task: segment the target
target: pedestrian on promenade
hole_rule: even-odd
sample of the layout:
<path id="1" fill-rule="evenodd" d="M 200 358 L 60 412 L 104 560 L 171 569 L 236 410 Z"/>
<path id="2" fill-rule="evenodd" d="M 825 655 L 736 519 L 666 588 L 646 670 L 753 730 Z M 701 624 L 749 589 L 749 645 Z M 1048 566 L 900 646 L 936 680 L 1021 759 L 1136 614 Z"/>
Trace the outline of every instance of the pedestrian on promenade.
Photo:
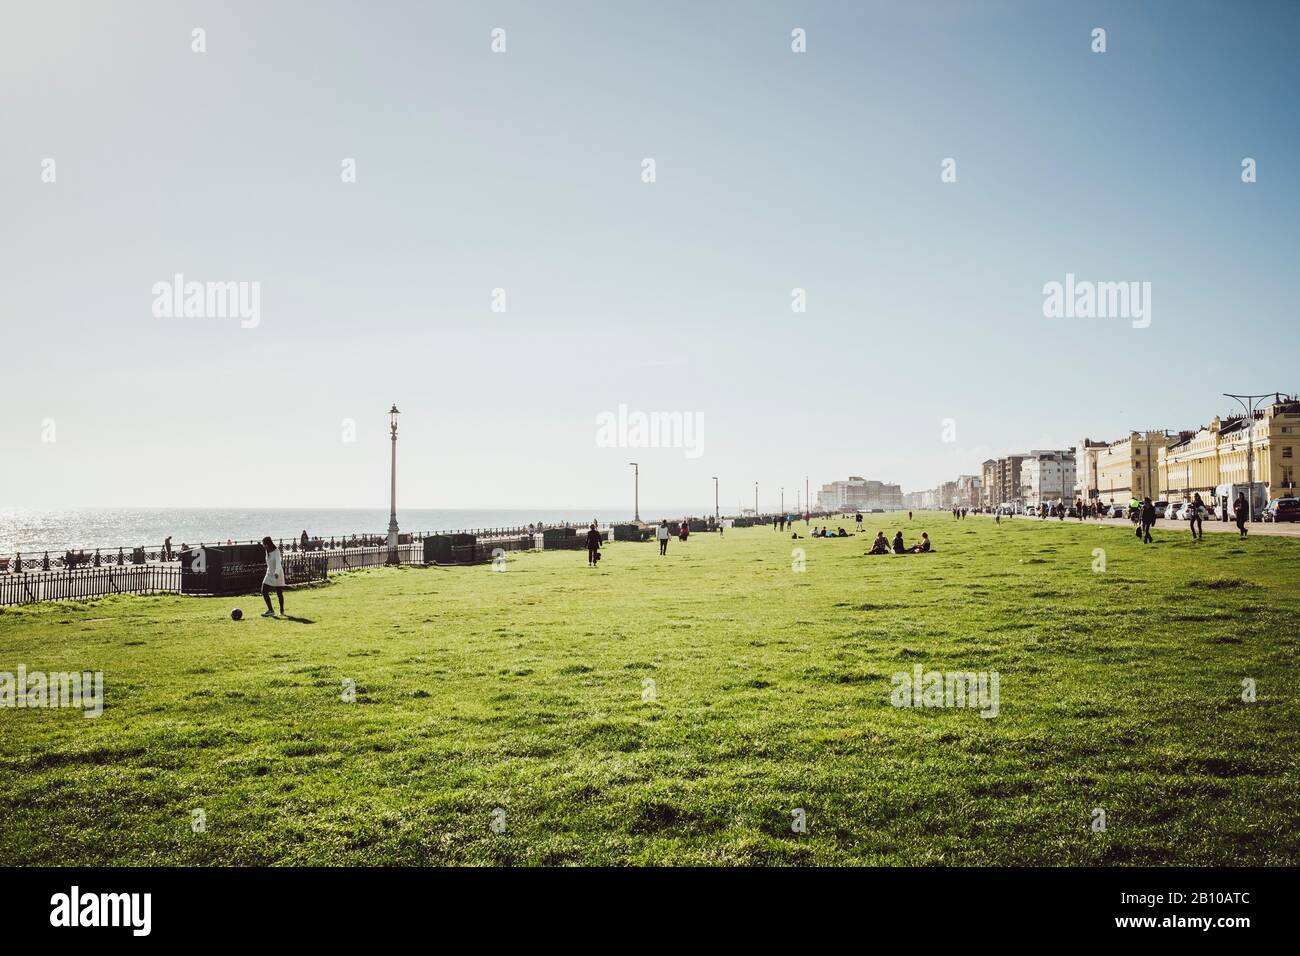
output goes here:
<path id="1" fill-rule="evenodd" d="M 909 510 L 908 515 L 909 522 L 912 521 L 913 516 L 913 512 Z"/>
<path id="2" fill-rule="evenodd" d="M 1243 494 L 1239 493 L 1237 498 L 1233 505 L 1233 511 L 1237 527 L 1241 538 L 1245 538 L 1247 535 L 1246 523 L 1249 516 L 1249 506 Z"/>
<path id="3" fill-rule="evenodd" d="M 1194 540 L 1198 540 L 1203 537 L 1203 518 L 1205 511 L 1205 506 L 1199 493 L 1196 493 L 1192 503 L 1189 508 L 1189 525 Z"/>
<path id="4" fill-rule="evenodd" d="M 262 544 L 266 553 L 266 571 L 261 590 L 267 609 L 262 617 L 276 617 L 275 613 L 272 607 L 271 596 L 272 587 L 276 590 L 279 604 L 280 614 L 284 614 L 284 599 L 283 592 L 286 582 L 281 553 L 270 537 L 266 536 L 262 540 Z"/>
<path id="5" fill-rule="evenodd" d="M 1140 520 L 1140 532 L 1139 536 L 1144 543 L 1150 543 L 1152 540 L 1150 530 L 1156 519 L 1154 504 L 1149 496 L 1144 498 L 1140 508 L 1139 518 Z"/>
<path id="6" fill-rule="evenodd" d="M 589 567 L 595 567 L 600 559 L 601 537 L 600 533 L 597 528 L 597 523 L 593 521 L 588 532 L 586 541 L 589 559 Z"/>
<path id="7" fill-rule="evenodd" d="M 660 524 L 656 530 L 656 536 L 659 542 L 660 550 L 660 555 L 666 555 L 670 534 L 670 530 L 666 519 L 662 519 Z"/>

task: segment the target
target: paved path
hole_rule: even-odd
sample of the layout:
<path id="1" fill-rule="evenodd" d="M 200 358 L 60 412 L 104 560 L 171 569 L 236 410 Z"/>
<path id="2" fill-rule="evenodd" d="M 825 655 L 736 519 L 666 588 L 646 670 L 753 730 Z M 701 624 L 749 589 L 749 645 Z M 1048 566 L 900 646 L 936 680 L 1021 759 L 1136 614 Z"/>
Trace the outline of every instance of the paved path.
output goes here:
<path id="1" fill-rule="evenodd" d="M 1250 536 L 1260 535 L 1300 537 L 1300 522 L 1269 523 L 1261 522 L 1247 523 L 1248 532 Z M 1105 524 L 1133 528 L 1131 522 L 1126 518 L 1086 519 L 1082 522 L 1074 518 L 1066 518 L 1064 522 L 1055 518 L 1043 519 L 1034 517 L 1016 516 L 1014 522 L 1031 522 L 1039 524 Z M 1238 534 L 1235 522 L 1206 519 L 1203 523 L 1203 529 L 1206 533 L 1217 532 Z M 1185 521 L 1157 519 L 1153 529 L 1182 533 L 1190 536 L 1189 524 Z M 980 517 L 992 518 L 991 514 Z M 1003 516 L 1003 522 L 1008 521 L 1007 517 Z"/>

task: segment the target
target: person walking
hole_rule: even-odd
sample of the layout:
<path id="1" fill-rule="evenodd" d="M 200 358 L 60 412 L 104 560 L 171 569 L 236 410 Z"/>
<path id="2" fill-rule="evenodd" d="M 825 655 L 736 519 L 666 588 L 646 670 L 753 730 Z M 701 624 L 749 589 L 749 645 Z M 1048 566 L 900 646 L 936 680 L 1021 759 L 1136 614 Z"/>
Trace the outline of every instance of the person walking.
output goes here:
<path id="1" fill-rule="evenodd" d="M 660 555 L 666 555 L 670 534 L 670 530 L 666 519 L 663 519 L 656 530 L 656 536 L 659 542 L 660 550 Z"/>
<path id="2" fill-rule="evenodd" d="M 596 567 L 597 563 L 600 559 L 601 537 L 597 527 L 597 523 L 593 520 L 587 534 L 586 544 L 588 552 L 589 562 L 589 567 Z"/>
<path id="3" fill-rule="evenodd" d="M 1195 493 L 1193 501 L 1189 507 L 1189 525 L 1194 541 L 1203 538 L 1203 518 L 1206 510 L 1202 499 L 1199 493 Z"/>
<path id="4" fill-rule="evenodd" d="M 262 540 L 262 544 L 266 553 L 266 572 L 262 585 L 261 590 L 267 609 L 262 617 L 276 617 L 271 600 L 271 591 L 273 587 L 277 593 L 280 613 L 284 614 L 284 599 L 283 592 L 286 582 L 281 553 L 270 537 L 266 536 Z"/>
<path id="5" fill-rule="evenodd" d="M 1139 516 L 1140 522 L 1140 537 L 1144 544 L 1152 542 L 1150 530 L 1156 519 L 1154 504 L 1149 496 L 1144 498 L 1141 506 Z"/>
<path id="6" fill-rule="evenodd" d="M 1238 529 L 1241 538 L 1245 538 L 1248 532 L 1246 526 L 1249 515 L 1249 506 L 1243 494 L 1239 494 L 1233 505 L 1233 511 L 1236 525 Z"/>

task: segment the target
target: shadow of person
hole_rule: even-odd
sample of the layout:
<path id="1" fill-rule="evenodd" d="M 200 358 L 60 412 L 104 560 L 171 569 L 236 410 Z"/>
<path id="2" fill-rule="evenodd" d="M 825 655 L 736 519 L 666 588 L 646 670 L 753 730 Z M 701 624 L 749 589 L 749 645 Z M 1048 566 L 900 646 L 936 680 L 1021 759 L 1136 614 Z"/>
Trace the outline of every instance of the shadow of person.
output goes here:
<path id="1" fill-rule="evenodd" d="M 302 624 L 314 624 L 314 621 L 306 618 L 289 615 L 283 615 L 280 619 Z"/>

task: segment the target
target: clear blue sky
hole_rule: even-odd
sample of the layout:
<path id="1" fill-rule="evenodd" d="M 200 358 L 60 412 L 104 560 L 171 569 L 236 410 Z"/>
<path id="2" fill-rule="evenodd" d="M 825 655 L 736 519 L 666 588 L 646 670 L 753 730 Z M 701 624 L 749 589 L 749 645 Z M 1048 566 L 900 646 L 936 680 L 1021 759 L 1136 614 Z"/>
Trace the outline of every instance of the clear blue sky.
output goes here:
<path id="1" fill-rule="evenodd" d="M 1139 3 L 198 3 L 10 5 L 0 37 L 0 323 L 0 505 L 385 506 L 387 497 L 386 408 L 402 407 L 401 501 L 413 507 L 587 506 L 621 502 L 630 495 L 630 459 L 642 461 L 642 507 L 712 503 L 712 475 L 721 475 L 723 501 L 776 503 L 777 489 L 859 474 L 923 489 L 1003 451 L 1117 437 L 1131 428 L 1191 428 L 1228 409 L 1219 392 L 1300 389 L 1296 307 L 1300 3 Z M 191 279 L 261 282 L 261 325 L 243 330 L 235 320 L 154 318 L 152 285 L 179 272 Z M 1043 317 L 1042 286 L 1070 272 L 1084 279 L 1152 282 L 1152 323 Z M 704 454 L 596 447 L 595 416 L 618 407 L 703 414 Z M 791 313 L 791 288 L 807 289 L 808 313 Z M 958 183 L 939 182 L 943 158 L 957 159 Z M 790 52 L 792 28 L 807 30 L 807 54 Z M 1092 28 L 1107 29 L 1107 53 L 1090 52 Z M 357 183 L 340 182 L 342 158 L 357 159 Z M 1240 162 L 1257 159 L 1258 183 L 1242 184 Z M 507 54 L 489 51 L 494 27 L 507 30 Z M 207 30 L 207 53 L 190 52 L 192 28 Z M 642 158 L 657 160 L 657 183 L 640 182 Z M 357 442 L 341 442 L 341 419 L 357 419 Z M 495 287 L 507 289 L 507 313 L 489 311 Z M 941 442 L 942 419 L 956 419 L 957 443 Z M 57 182 L 40 182 L 44 158 L 57 160 Z M 41 442 L 43 420 L 55 421 L 56 441 Z"/>

